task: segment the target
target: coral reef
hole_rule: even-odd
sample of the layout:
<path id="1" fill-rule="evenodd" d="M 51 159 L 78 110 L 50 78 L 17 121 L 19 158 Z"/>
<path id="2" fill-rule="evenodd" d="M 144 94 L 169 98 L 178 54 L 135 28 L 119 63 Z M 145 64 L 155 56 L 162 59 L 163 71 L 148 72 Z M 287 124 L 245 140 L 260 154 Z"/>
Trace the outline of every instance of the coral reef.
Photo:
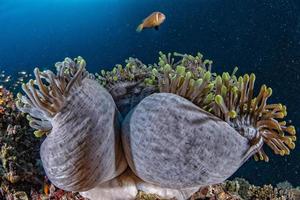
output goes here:
<path id="1" fill-rule="evenodd" d="M 41 194 L 41 192 L 32 192 L 30 196 L 32 200 L 49 200 L 47 199 L 56 200 L 64 200 L 62 199 L 69 200 L 88 200 L 83 197 L 77 192 L 68 192 L 58 188 L 54 185 L 46 178 L 45 178 L 43 186 L 43 190 Z"/>
<path id="2" fill-rule="evenodd" d="M 228 191 L 226 190 L 222 184 L 218 184 L 214 185 L 208 186 L 203 187 L 190 198 L 190 200 L 241 200 L 241 198 L 237 195 L 232 194 Z"/>
<path id="3" fill-rule="evenodd" d="M 293 188 L 286 189 L 275 187 L 271 185 L 256 186 L 249 184 L 249 182 L 244 179 L 240 178 L 236 178 L 231 181 L 227 181 L 221 184 L 214 185 L 203 187 L 190 198 L 190 200 L 202 200 L 206 199 L 213 200 L 229 200 L 227 199 L 234 200 L 232 199 L 239 200 L 298 200 L 300 195 L 300 190 Z"/>
<path id="4" fill-rule="evenodd" d="M 0 103 L 1 107 L 0 120 L 0 159 L 1 163 L 0 168 L 0 181 L 1 187 L 0 198 L 9 198 L 10 196 L 21 195 L 29 195 L 31 191 L 38 190 L 42 184 L 43 172 L 39 163 L 38 156 L 40 141 L 32 135 L 32 130 L 29 126 L 28 122 L 23 114 L 16 110 L 13 94 L 1 86 L 0 89 Z"/>
<path id="5" fill-rule="evenodd" d="M 248 181 L 242 178 L 236 178 L 232 181 L 227 181 L 225 182 L 225 186 L 228 190 L 230 192 L 234 192 L 232 193 L 239 194 L 243 199 L 247 199 L 248 197 L 248 192 L 251 185 Z M 232 188 L 228 187 L 233 185 L 237 187 Z M 233 182 L 234 182 L 234 184 L 230 183 Z"/>

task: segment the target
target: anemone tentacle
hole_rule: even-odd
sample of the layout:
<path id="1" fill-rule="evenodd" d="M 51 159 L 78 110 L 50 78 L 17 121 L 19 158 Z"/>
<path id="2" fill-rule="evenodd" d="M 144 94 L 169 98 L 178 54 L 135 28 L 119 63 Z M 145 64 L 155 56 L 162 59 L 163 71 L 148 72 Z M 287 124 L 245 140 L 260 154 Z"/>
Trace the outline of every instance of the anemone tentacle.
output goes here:
<path id="1" fill-rule="evenodd" d="M 86 64 L 84 59 L 82 57 L 78 57 L 73 60 L 69 58 L 65 58 L 64 62 L 57 62 L 55 66 L 57 70 L 57 74 L 54 74 L 52 71 L 48 70 L 42 72 L 37 68 L 34 69 L 35 80 L 31 80 L 27 83 L 22 85 L 22 90 L 26 93 L 26 97 L 19 93 L 18 96 L 17 106 L 22 112 L 30 114 L 27 117 L 32 128 L 37 129 L 37 131 L 35 131 L 35 135 L 39 137 L 50 132 L 52 128 L 51 120 L 62 108 L 66 99 L 70 93 L 73 89 L 80 86 L 82 79 L 88 76 L 88 72 L 85 69 Z"/>
<path id="2" fill-rule="evenodd" d="M 272 149 L 275 154 L 288 155 L 291 149 L 295 148 L 296 135 L 295 126 L 287 126 L 285 121 L 280 121 L 287 116 L 286 107 L 281 104 L 268 104 L 267 101 L 272 94 L 272 89 L 264 85 L 261 86 L 259 94 L 254 98 L 254 92 L 255 74 L 241 76 L 237 77 L 236 73 L 239 68 L 235 67 L 231 75 L 225 71 L 221 76 L 211 72 L 212 61 L 208 60 L 203 60 L 203 55 L 199 53 L 195 56 L 176 53 L 172 54 L 182 59 L 176 62 L 169 52 L 167 55 L 160 52 L 160 56 L 158 64 L 153 65 L 152 74 L 154 75 L 150 80 L 146 79 L 146 81 L 158 86 L 159 92 L 167 92 L 176 94 L 189 100 L 201 108 L 224 120 L 237 130 L 240 134 L 249 139 L 251 145 L 255 145 L 262 138 L 264 143 Z M 254 156 L 255 160 L 260 160 L 269 161 L 268 157 L 262 148 L 256 148 L 257 152 Z"/>
<path id="3" fill-rule="evenodd" d="M 276 154 L 283 155 L 288 155 L 291 149 L 295 148 L 296 134 L 295 127 L 288 125 L 282 120 L 287 116 L 286 107 L 281 104 L 268 104 L 267 102 L 272 94 L 272 89 L 263 84 L 257 96 L 254 95 L 255 74 L 239 76 L 236 75 L 238 69 L 236 66 L 232 73 L 225 72 L 219 75 L 212 72 L 212 60 L 204 59 L 202 54 L 198 53 L 194 56 L 175 52 L 166 54 L 159 52 L 159 59 L 157 63 L 147 66 L 137 59 L 131 58 L 127 61 L 126 69 L 123 70 L 119 65 L 110 72 L 102 72 L 103 76 L 99 79 L 104 84 L 108 84 L 108 87 L 124 84 L 134 83 L 138 74 L 143 74 L 137 79 L 142 81 L 143 87 L 149 87 L 154 88 L 153 92 L 173 93 L 188 99 L 200 108 L 213 114 L 228 123 L 233 127 L 243 136 L 247 138 L 252 146 L 256 145 L 260 138 L 263 138 L 263 143 L 270 147 Z M 258 151 L 254 156 L 255 160 L 263 160 L 268 161 L 269 159 L 263 149 L 259 146 L 261 148 L 253 148 Z"/>
<path id="4" fill-rule="evenodd" d="M 262 137 L 265 144 L 269 146 L 273 150 L 275 154 L 286 155 L 290 154 L 290 150 L 295 148 L 296 135 L 294 126 L 286 126 L 286 121 L 279 121 L 287 115 L 286 107 L 279 104 L 267 104 L 267 100 L 272 94 L 272 89 L 264 85 L 261 86 L 259 94 L 253 99 L 255 76 L 254 74 L 241 76 L 237 79 L 236 77 L 231 77 L 224 72 L 221 79 L 218 75 L 216 79 L 216 93 L 215 102 L 218 108 L 213 111 L 213 114 L 228 122 L 253 143 L 258 139 L 257 137 Z M 268 157 L 261 147 L 254 156 L 255 160 L 260 160 L 269 161 Z M 290 134 L 286 137 L 285 133 Z M 258 132 L 258 136 L 256 134 Z"/>

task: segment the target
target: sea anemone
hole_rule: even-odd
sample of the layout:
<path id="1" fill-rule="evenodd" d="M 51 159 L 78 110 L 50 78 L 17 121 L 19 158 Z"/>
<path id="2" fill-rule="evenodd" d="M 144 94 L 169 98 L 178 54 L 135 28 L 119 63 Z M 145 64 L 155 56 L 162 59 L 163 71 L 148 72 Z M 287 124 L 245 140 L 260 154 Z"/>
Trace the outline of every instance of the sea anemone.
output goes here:
<path id="1" fill-rule="evenodd" d="M 132 169 L 139 177 L 148 182 L 172 188 L 182 188 L 219 183 L 224 181 L 230 176 L 246 161 L 252 156 L 256 159 L 269 161 L 262 148 L 264 143 L 273 149 L 275 154 L 286 155 L 295 147 L 295 128 L 291 126 L 286 126 L 286 122 L 280 120 L 286 116 L 286 107 L 279 104 L 267 104 L 267 99 L 272 95 L 272 90 L 263 85 L 258 95 L 254 98 L 254 88 L 255 74 L 245 75 L 237 78 L 235 74 L 237 70 L 236 67 L 231 75 L 225 71 L 221 76 L 211 72 L 211 61 L 202 59 L 202 54 L 195 56 L 175 53 L 175 55 L 182 58 L 177 63 L 171 57 L 161 53 L 160 61 L 151 69 L 153 76 L 144 80 L 159 88 L 160 94 L 153 94 L 143 99 L 131 112 L 126 118 L 123 125 L 123 144 L 128 162 Z M 285 133 L 290 134 L 285 137 Z"/>
<path id="2" fill-rule="evenodd" d="M 67 58 L 62 62 L 56 64 L 57 75 L 50 71 L 41 72 L 35 68 L 36 79 L 22 86 L 27 96 L 18 95 L 19 99 L 18 106 L 20 110 L 29 114 L 28 118 L 32 127 L 36 129 L 35 136 L 47 136 L 41 147 L 41 155 L 46 174 L 55 185 L 63 189 L 75 191 L 83 191 L 93 189 L 103 191 L 103 186 L 124 171 L 127 166 L 124 156 L 135 175 L 147 183 L 180 191 L 189 188 L 194 188 L 222 182 L 232 175 L 238 168 L 252 156 L 257 160 L 270 160 L 261 147 L 265 144 L 272 148 L 276 154 L 288 155 L 295 146 L 295 128 L 286 124 L 283 118 L 287 115 L 286 107 L 281 104 L 266 104 L 272 93 L 271 89 L 263 85 L 256 97 L 254 93 L 255 74 L 236 77 L 237 67 L 230 75 L 227 71 L 220 75 L 212 72 L 212 61 L 204 58 L 199 52 L 196 56 L 176 53 L 163 54 L 161 51 L 158 64 L 146 65 L 136 58 L 128 58 L 125 67 L 118 65 L 111 71 L 103 71 L 96 75 L 98 82 L 85 70 L 85 61 L 80 57 L 73 60 Z M 125 119 L 122 123 L 122 138 L 119 133 L 119 111 Z M 125 157 L 122 151 L 122 147 L 125 152 Z"/>
<path id="3" fill-rule="evenodd" d="M 50 181 L 59 188 L 69 191 L 85 191 L 90 189 L 101 183 L 114 178 L 124 171 L 127 165 L 123 155 L 120 143 L 119 126 L 119 115 L 114 102 L 111 96 L 85 69 L 85 60 L 80 57 L 73 60 L 67 57 L 63 62 L 56 63 L 57 75 L 49 70 L 41 72 L 36 68 L 34 72 L 36 80 L 31 80 L 22 86 L 26 96 L 19 94 L 19 100 L 16 105 L 22 112 L 29 113 L 28 118 L 31 127 L 36 128 L 35 135 L 39 137 L 43 135 L 48 135 L 40 147 L 40 154 L 44 169 Z"/>
<path id="4" fill-rule="evenodd" d="M 126 63 L 125 67 L 119 64 L 118 64 L 110 71 L 101 70 L 100 74 L 96 73 L 96 77 L 100 84 L 108 90 L 112 96 L 121 114 L 125 117 L 127 113 L 141 101 L 145 97 L 157 91 L 157 89 L 152 86 L 144 81 L 144 80 L 149 78 L 152 75 L 151 72 L 152 67 L 146 65 L 142 63 L 139 59 L 130 57 L 125 61 Z"/>
<path id="5" fill-rule="evenodd" d="M 287 107 L 281 104 L 267 104 L 267 100 L 272 94 L 272 89 L 262 84 L 259 94 L 255 97 L 254 92 L 255 74 L 240 76 L 236 77 L 237 68 L 235 68 L 232 74 L 225 72 L 221 75 L 211 74 L 211 69 L 212 61 L 208 60 L 202 60 L 203 55 L 199 53 L 195 57 L 190 55 L 174 53 L 175 56 L 180 56 L 183 58 L 176 64 L 171 65 L 165 61 L 161 65 L 158 71 L 163 71 L 163 77 L 161 73 L 157 75 L 158 83 L 160 92 L 170 92 L 186 98 L 201 108 L 213 114 L 228 123 L 242 135 L 247 138 L 252 145 L 257 143 L 262 136 L 264 142 L 273 150 L 275 154 L 285 155 L 289 155 L 291 149 L 295 149 L 296 134 L 295 127 L 291 125 L 287 126 L 286 121 L 281 120 L 287 116 Z M 258 152 L 254 155 L 255 160 L 260 160 L 269 161 L 268 157 L 261 147 Z M 166 60 L 166 55 L 162 54 L 160 60 Z M 168 60 L 172 60 L 169 53 Z"/>

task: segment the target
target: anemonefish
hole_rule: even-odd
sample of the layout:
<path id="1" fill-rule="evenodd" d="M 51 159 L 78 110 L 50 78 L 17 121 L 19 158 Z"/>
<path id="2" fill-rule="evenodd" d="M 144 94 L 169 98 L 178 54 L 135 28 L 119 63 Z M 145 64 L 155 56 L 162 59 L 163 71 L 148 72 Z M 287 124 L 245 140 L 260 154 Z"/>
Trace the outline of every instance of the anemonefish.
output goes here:
<path id="1" fill-rule="evenodd" d="M 148 16 L 148 17 L 144 19 L 142 23 L 138 26 L 136 30 L 137 32 L 141 32 L 143 29 L 148 28 L 156 28 L 154 29 L 158 30 L 159 26 L 165 21 L 166 17 L 163 13 L 159 12 L 153 12 L 153 13 Z"/>

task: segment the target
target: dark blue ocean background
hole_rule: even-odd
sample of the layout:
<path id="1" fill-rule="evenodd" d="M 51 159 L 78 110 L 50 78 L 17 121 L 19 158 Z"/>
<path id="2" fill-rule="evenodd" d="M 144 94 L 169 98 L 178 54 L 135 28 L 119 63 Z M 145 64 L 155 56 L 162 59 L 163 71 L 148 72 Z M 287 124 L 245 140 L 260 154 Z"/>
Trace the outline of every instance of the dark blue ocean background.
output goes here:
<path id="1" fill-rule="evenodd" d="M 67 57 L 83 56 L 87 62 L 87 67 L 90 72 L 98 72 L 102 69 L 112 68 L 114 64 L 121 63 L 130 56 L 137 57 L 145 63 L 153 63 L 157 61 L 159 51 L 189 53 L 194 54 L 199 51 L 203 53 L 205 57 L 214 60 L 213 70 L 217 72 L 230 71 L 237 65 L 240 73 L 255 73 L 257 77 L 257 91 L 261 84 L 266 84 L 273 88 L 273 95 L 270 102 L 280 102 L 286 104 L 288 108 L 288 117 L 300 132 L 300 0 L 294 0 L 151 0 L 42 0 L 36 1 L 30 0 L 0 0 L 0 70 L 6 70 L 6 74 L 15 74 L 20 71 L 32 72 L 33 68 L 38 66 L 43 69 L 52 68 L 54 63 Z M 273 155 L 269 150 L 270 163 L 249 161 L 234 175 L 248 179 L 252 184 L 274 184 L 287 180 L 295 186 L 300 184 L 300 142 L 289 156 L 282 157 Z M 135 32 L 136 27 L 144 17 L 154 11 L 162 11 L 167 17 L 165 23 L 161 26 L 159 31 L 147 30 L 140 33 Z"/>

